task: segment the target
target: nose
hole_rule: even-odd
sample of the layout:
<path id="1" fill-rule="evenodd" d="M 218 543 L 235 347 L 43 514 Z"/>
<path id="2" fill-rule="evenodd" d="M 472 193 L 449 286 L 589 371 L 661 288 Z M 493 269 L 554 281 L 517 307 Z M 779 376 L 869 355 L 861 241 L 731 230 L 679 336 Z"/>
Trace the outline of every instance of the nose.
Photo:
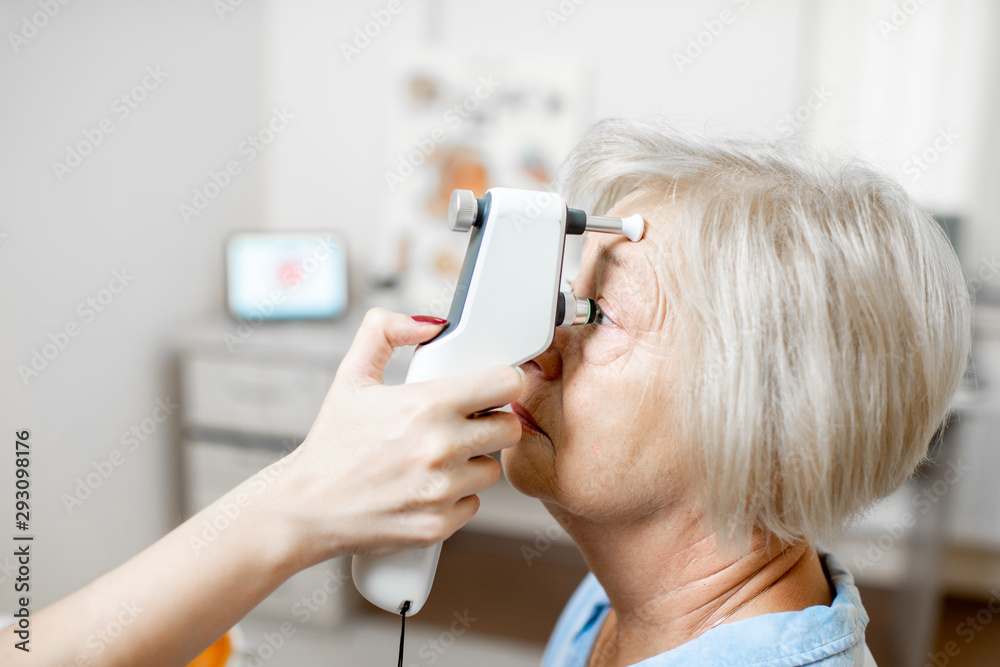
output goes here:
<path id="1" fill-rule="evenodd" d="M 561 376 L 563 348 L 569 333 L 566 328 L 558 327 L 555 332 L 552 342 L 548 348 L 532 360 L 522 365 L 526 373 L 538 373 L 544 381 L 550 381 L 556 380 Z"/>

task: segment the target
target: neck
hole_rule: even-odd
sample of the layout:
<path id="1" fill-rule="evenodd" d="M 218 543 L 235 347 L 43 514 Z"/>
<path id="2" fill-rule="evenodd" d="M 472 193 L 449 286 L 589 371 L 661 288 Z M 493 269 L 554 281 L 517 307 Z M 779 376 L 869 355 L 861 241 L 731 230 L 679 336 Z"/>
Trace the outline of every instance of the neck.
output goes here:
<path id="1" fill-rule="evenodd" d="M 596 665 L 629 665 L 681 645 L 717 625 L 766 613 L 800 610 L 816 604 L 830 605 L 833 597 L 815 549 L 803 542 L 790 545 L 767 539 L 763 534 L 754 534 L 746 554 L 720 552 L 717 541 L 693 515 L 650 518 L 628 524 L 588 520 L 550 504 L 548 509 L 567 529 L 582 552 L 590 568 L 607 593 L 612 607 L 605 628 L 607 640 L 597 651 Z"/>

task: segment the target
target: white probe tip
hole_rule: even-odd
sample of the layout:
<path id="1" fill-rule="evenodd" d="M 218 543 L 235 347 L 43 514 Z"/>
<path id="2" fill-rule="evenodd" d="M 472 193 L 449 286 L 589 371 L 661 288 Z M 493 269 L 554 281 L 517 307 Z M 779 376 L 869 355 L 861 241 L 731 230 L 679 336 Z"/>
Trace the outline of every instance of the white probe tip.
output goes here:
<path id="1" fill-rule="evenodd" d="M 638 214 L 633 215 L 622 219 L 622 232 L 631 242 L 636 242 L 642 238 L 644 230 L 644 222 L 642 217 Z"/>

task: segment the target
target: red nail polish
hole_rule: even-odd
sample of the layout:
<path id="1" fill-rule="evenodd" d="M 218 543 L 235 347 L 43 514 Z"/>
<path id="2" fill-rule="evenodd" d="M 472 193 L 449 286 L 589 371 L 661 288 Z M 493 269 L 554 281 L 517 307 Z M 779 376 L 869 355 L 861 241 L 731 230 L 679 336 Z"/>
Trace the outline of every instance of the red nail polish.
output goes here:
<path id="1" fill-rule="evenodd" d="M 425 324 L 440 325 L 444 325 L 448 324 L 448 321 L 444 319 L 436 317 L 421 315 L 416 316 L 411 316 L 411 319 L 419 323 Z"/>

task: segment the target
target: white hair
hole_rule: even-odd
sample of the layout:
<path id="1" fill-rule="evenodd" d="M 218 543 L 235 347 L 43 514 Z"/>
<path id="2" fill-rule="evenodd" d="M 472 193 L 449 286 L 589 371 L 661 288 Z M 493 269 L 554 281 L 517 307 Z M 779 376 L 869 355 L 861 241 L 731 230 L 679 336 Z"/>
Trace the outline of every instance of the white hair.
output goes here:
<path id="1" fill-rule="evenodd" d="M 856 160 L 817 155 L 795 142 L 693 136 L 658 120 L 635 121 L 611 119 L 596 124 L 569 154 L 561 180 L 570 204 L 600 215 L 628 193 L 641 189 L 673 205 L 665 223 L 671 240 L 662 271 L 671 277 L 666 306 L 677 326 L 679 357 L 690 360 L 681 374 L 679 427 L 682 451 L 703 490 L 703 516 L 724 542 L 733 537 L 742 544 L 752 529 L 761 529 L 782 541 L 825 540 L 837 534 L 847 521 L 904 483 L 927 454 L 929 442 L 946 417 L 970 352 L 970 300 L 961 266 L 941 229 L 893 179 Z"/>

